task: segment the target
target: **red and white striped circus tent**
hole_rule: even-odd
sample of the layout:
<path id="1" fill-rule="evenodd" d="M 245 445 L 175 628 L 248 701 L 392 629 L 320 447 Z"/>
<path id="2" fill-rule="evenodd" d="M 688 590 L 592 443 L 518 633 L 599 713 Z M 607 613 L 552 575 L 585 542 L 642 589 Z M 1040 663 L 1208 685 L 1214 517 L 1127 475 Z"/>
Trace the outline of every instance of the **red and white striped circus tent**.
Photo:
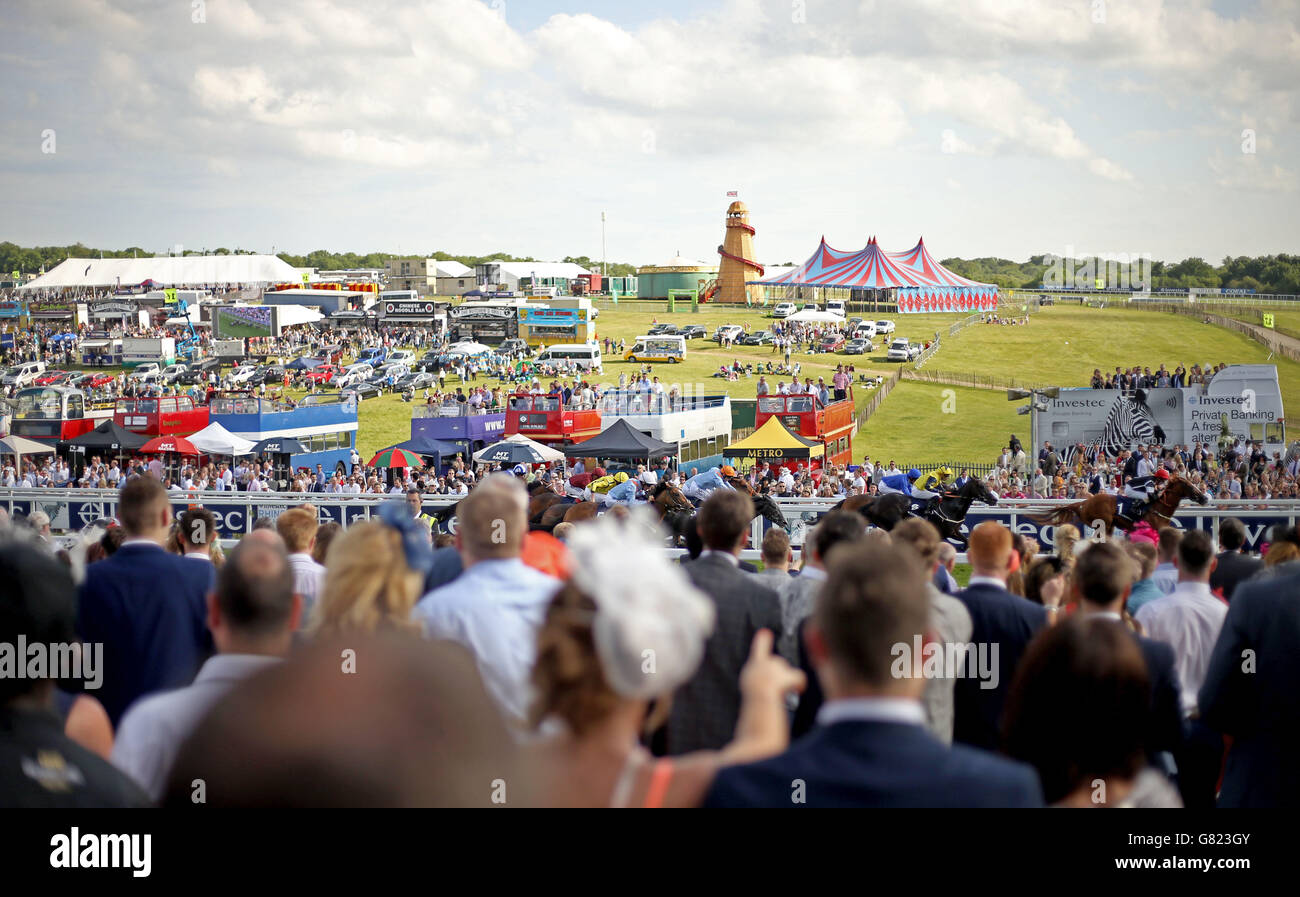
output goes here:
<path id="1" fill-rule="evenodd" d="M 884 252 L 873 236 L 861 251 L 847 252 L 831 248 L 823 237 L 816 251 L 801 265 L 773 279 L 749 282 L 766 287 L 817 287 L 856 290 L 892 290 L 900 313 L 951 312 L 975 312 L 996 310 L 999 289 L 994 285 L 975 282 L 952 272 L 932 257 L 921 239 L 910 251 Z"/>

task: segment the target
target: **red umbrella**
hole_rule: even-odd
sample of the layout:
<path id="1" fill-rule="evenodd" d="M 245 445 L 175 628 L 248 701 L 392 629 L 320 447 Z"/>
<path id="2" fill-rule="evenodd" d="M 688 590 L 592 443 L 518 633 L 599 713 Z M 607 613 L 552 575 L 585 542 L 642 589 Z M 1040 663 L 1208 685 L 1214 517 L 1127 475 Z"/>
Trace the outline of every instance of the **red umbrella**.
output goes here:
<path id="1" fill-rule="evenodd" d="M 200 451 L 187 439 L 177 436 L 160 436 L 149 441 L 138 450 L 140 453 L 147 454 L 174 453 L 184 455 L 199 455 Z"/>

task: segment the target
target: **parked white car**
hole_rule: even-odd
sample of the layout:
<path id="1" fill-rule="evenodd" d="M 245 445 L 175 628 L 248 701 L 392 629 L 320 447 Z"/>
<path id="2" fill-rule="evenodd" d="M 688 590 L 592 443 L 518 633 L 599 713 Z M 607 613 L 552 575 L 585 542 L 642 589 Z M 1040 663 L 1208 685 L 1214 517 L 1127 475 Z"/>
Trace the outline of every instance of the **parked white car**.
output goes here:
<path id="1" fill-rule="evenodd" d="M 797 309 L 793 303 L 785 302 L 780 302 L 772 310 L 772 318 L 785 318 L 795 313 Z"/>
<path id="2" fill-rule="evenodd" d="M 45 372 L 46 366 L 44 362 L 36 361 L 29 361 L 17 365 L 7 370 L 0 379 L 0 384 L 7 386 L 14 386 L 23 387 L 30 386 L 38 376 Z"/>
<path id="3" fill-rule="evenodd" d="M 744 333 L 744 328 L 739 325 L 722 325 L 717 328 L 714 335 L 714 340 L 720 343 L 726 338 L 736 342 Z"/>
<path id="4" fill-rule="evenodd" d="M 875 323 L 870 321 L 863 321 L 858 324 L 851 336 L 856 339 L 871 339 L 877 336 L 877 329 Z"/>
<path id="5" fill-rule="evenodd" d="M 844 302 L 839 300 L 828 300 L 825 304 L 825 310 L 830 313 L 840 315 L 841 317 L 846 316 L 846 306 Z"/>
<path id="6" fill-rule="evenodd" d="M 229 378 L 231 383 L 237 385 L 247 384 L 255 377 L 258 371 L 258 366 L 253 364 L 245 364 L 237 367 L 230 373 Z"/>
<path id="7" fill-rule="evenodd" d="M 128 379 L 134 381 L 140 382 L 145 381 L 152 381 L 161 377 L 161 371 L 159 365 L 155 363 L 144 363 L 135 367 Z"/>
<path id="8" fill-rule="evenodd" d="M 907 362 L 913 360 L 919 356 L 922 350 L 919 345 L 911 344 L 907 338 L 899 338 L 892 341 L 889 347 L 887 357 L 889 361 Z"/>
<path id="9" fill-rule="evenodd" d="M 878 334 L 889 334 L 894 332 L 896 328 L 894 321 L 884 320 L 879 320 L 875 322 L 875 327 Z"/>
<path id="10" fill-rule="evenodd" d="M 174 384 L 183 376 L 190 372 L 190 367 L 185 364 L 176 364 L 169 367 L 162 373 L 161 378 L 164 383 L 169 384 Z"/>
<path id="11" fill-rule="evenodd" d="M 390 364 L 403 364 L 409 366 L 413 365 L 416 360 L 416 356 L 414 352 L 410 350 L 395 350 L 387 356 L 386 362 Z"/>

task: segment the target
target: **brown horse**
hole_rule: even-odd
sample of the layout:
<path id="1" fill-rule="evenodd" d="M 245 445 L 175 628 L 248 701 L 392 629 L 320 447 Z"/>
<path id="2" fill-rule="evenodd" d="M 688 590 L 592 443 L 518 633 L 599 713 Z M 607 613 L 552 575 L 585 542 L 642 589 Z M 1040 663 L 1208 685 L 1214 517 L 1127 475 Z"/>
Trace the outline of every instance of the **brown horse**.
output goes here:
<path id="1" fill-rule="evenodd" d="M 594 501 L 570 502 L 562 499 L 545 508 L 532 528 L 549 532 L 561 522 L 579 523 L 594 519 L 600 512 L 603 506 Z M 690 502 L 680 490 L 668 483 L 660 483 L 650 491 L 650 500 L 661 522 L 669 515 L 693 511 L 693 507 Z M 624 506 L 616 505 L 609 510 L 616 510 Z"/>
<path id="2" fill-rule="evenodd" d="M 1069 504 L 1042 515 L 1031 518 L 1037 523 L 1059 525 L 1070 523 L 1077 524 L 1081 527 L 1103 525 L 1108 538 L 1113 535 L 1114 529 L 1118 527 L 1127 532 L 1132 530 L 1136 523 L 1118 514 L 1118 502 L 1115 496 L 1099 492 L 1082 501 Z M 1184 498 L 1190 498 L 1200 505 L 1208 504 L 1208 496 L 1183 477 L 1174 475 L 1157 498 L 1147 508 L 1141 519 L 1157 531 L 1171 526 L 1173 516 Z"/>

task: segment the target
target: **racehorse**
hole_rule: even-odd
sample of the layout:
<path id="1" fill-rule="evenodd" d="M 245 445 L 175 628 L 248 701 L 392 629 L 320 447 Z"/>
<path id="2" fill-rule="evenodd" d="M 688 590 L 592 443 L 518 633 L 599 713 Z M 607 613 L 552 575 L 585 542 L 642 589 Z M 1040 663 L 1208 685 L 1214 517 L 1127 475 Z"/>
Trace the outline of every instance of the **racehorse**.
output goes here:
<path id="1" fill-rule="evenodd" d="M 744 477 L 726 477 L 728 481 L 735 489 L 748 495 L 754 507 L 754 516 L 763 518 L 772 524 L 788 530 L 789 525 L 778 504 L 770 495 L 755 492 Z M 693 528 L 697 511 L 692 505 L 681 511 L 665 515 L 664 522 L 669 529 L 672 536 L 672 544 L 676 545 Z"/>
<path id="2" fill-rule="evenodd" d="M 982 481 L 972 476 L 959 489 L 942 492 L 939 501 L 935 507 L 924 512 L 922 516 L 937 528 L 942 538 L 957 541 L 964 548 L 968 546 L 968 539 L 960 532 L 970 506 L 975 500 L 991 506 L 996 506 L 997 499 Z"/>
<path id="3" fill-rule="evenodd" d="M 433 511 L 430 515 L 435 523 L 434 532 L 444 532 L 450 520 L 457 516 L 460 501 L 458 501 L 450 505 Z M 548 495 L 557 496 L 546 483 L 539 478 L 527 484 L 526 488 L 529 498 L 529 512 L 531 516 L 532 501 L 543 498 Z"/>
<path id="4" fill-rule="evenodd" d="M 1100 492 L 1082 501 L 1063 506 L 1043 515 L 1031 518 L 1037 523 L 1059 525 L 1076 522 L 1081 528 L 1101 523 L 1105 527 L 1106 537 L 1111 537 L 1116 527 L 1128 532 L 1138 523 L 1118 514 L 1118 501 L 1116 496 Z M 1147 508 L 1141 519 L 1157 531 L 1169 527 L 1173 516 L 1184 498 L 1190 498 L 1200 505 L 1208 504 L 1208 496 L 1185 478 L 1176 475 L 1171 477 L 1165 489 Z"/>
<path id="5" fill-rule="evenodd" d="M 979 478 L 971 477 L 959 489 L 942 492 L 936 508 L 918 515 L 935 525 L 944 539 L 953 539 L 965 545 L 967 540 L 960 531 L 970 506 L 976 500 L 992 506 L 996 504 L 996 498 Z M 866 518 L 870 524 L 890 532 L 899 522 L 911 515 L 912 499 L 901 492 L 873 496 L 865 495 L 850 496 L 832 508 L 832 510 L 856 511 Z"/>
<path id="6" fill-rule="evenodd" d="M 603 507 L 595 501 L 575 501 L 561 497 L 559 501 L 553 503 L 545 509 L 537 520 L 530 528 L 550 532 L 561 522 L 576 523 L 594 519 Z M 653 487 L 649 494 L 649 502 L 654 508 L 660 519 L 666 522 L 671 515 L 693 511 L 693 506 L 681 491 L 667 482 L 662 482 Z"/>

